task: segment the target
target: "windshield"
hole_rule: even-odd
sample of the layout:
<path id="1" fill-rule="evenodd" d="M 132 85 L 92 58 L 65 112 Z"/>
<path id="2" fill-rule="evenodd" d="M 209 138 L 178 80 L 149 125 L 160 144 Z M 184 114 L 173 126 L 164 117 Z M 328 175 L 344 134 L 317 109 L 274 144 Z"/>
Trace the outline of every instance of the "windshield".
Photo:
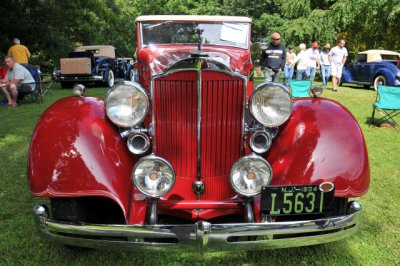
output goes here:
<path id="1" fill-rule="evenodd" d="M 198 44 L 200 35 L 203 45 L 224 45 L 237 47 L 246 49 L 248 47 L 249 23 L 221 22 L 214 23 L 194 22 L 181 22 L 166 21 L 162 22 L 148 22 L 142 23 L 142 42 L 143 46 L 166 44 Z"/>

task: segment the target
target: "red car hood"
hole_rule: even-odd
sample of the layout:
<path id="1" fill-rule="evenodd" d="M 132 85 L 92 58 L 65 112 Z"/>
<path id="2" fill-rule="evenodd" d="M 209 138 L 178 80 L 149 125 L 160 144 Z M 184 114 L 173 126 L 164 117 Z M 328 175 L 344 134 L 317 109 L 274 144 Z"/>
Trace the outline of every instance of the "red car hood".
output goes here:
<path id="1" fill-rule="evenodd" d="M 147 63 L 150 67 L 151 75 L 155 75 L 163 73 L 164 71 L 175 63 L 186 58 L 190 58 L 192 54 L 198 53 L 197 46 L 191 45 L 173 45 L 169 46 L 147 47 L 140 50 L 138 54 L 140 60 Z M 248 50 L 231 47 L 221 46 L 222 47 L 210 46 L 203 46 L 202 53 L 208 54 L 209 58 L 215 60 L 224 64 L 236 72 L 244 74 L 246 73 L 246 68 L 250 63 L 250 53 Z"/>

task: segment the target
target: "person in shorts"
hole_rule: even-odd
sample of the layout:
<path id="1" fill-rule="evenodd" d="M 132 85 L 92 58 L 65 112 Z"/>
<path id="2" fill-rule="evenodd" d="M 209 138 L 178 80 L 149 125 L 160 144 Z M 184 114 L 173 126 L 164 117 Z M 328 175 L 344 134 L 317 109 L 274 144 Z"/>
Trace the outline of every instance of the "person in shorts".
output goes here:
<path id="1" fill-rule="evenodd" d="M 345 46 L 345 41 L 344 39 L 340 39 L 337 46 L 333 47 L 330 52 L 329 55 L 329 61 L 331 64 L 331 71 L 333 87 L 333 91 L 337 91 L 341 76 L 342 76 L 342 70 L 345 63 L 348 55 L 348 51 L 347 50 L 344 46 Z"/>
<path id="2" fill-rule="evenodd" d="M 15 62 L 12 56 L 5 56 L 5 63 L 8 69 L 5 79 L 0 80 L 0 87 L 7 99 L 8 105 L 13 107 L 17 106 L 17 101 L 19 91 L 26 92 L 26 93 L 35 90 L 35 81 L 30 72 L 23 66 Z"/>

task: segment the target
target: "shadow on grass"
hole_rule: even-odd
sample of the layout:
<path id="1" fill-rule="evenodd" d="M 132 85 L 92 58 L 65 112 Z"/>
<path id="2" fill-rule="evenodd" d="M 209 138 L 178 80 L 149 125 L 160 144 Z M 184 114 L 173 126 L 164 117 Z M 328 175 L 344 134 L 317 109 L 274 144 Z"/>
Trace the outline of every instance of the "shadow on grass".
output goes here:
<path id="1" fill-rule="evenodd" d="M 365 124 L 369 126 L 370 128 L 374 128 L 389 129 L 399 131 L 399 123 L 393 119 L 391 119 L 387 120 L 380 117 L 373 119 L 372 116 L 371 117 L 367 117 L 367 118 L 364 123 Z"/>
<path id="2" fill-rule="evenodd" d="M 294 248 L 270 250 L 252 251 L 212 252 L 178 252 L 174 251 L 168 252 L 123 251 L 93 250 L 73 250 L 60 246 L 54 250 L 69 262 L 78 262 L 92 261 L 92 258 L 98 258 L 103 265 L 120 264 L 124 264 L 130 261 L 136 264 L 153 265 L 172 265 L 210 265 L 214 264 L 219 265 L 291 265 L 302 264 L 306 265 L 313 264 L 322 264 L 327 265 L 354 261 L 355 259 L 351 253 L 346 241 L 321 245 Z"/>
<path id="3" fill-rule="evenodd" d="M 364 90 L 369 91 L 374 91 L 374 90 L 373 86 L 367 86 L 356 84 L 349 83 L 345 83 L 340 85 L 342 86 L 340 87 L 348 87 L 348 88 Z"/>

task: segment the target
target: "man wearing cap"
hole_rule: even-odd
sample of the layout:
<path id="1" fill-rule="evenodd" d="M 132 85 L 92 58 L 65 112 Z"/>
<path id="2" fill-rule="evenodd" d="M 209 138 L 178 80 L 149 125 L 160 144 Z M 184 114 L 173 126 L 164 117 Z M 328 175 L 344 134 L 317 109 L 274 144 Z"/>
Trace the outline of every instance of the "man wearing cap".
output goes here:
<path id="1" fill-rule="evenodd" d="M 323 48 L 322 52 L 320 54 L 321 73 L 322 77 L 322 85 L 325 87 L 329 81 L 331 70 L 331 64 L 329 60 L 330 45 L 328 42 Z"/>
<path id="2" fill-rule="evenodd" d="M 260 61 L 260 65 L 265 67 L 264 69 L 265 77 L 265 81 L 279 82 L 280 74 L 286 62 L 286 50 L 285 46 L 281 42 L 281 36 L 279 32 L 274 32 L 271 36 L 271 41 L 264 51 L 262 51 Z"/>
<path id="3" fill-rule="evenodd" d="M 18 38 L 14 38 L 13 43 L 14 41 L 14 45 L 10 47 L 8 51 L 8 55 L 13 57 L 16 63 L 28 65 L 28 60 L 31 55 L 31 54 L 26 46 L 20 44 L 20 40 Z"/>
<path id="4" fill-rule="evenodd" d="M 337 91 L 338 85 L 340 82 L 340 77 L 341 79 L 343 65 L 345 64 L 348 54 L 347 49 L 343 46 L 345 45 L 345 41 L 344 39 L 340 39 L 338 45 L 331 49 L 330 53 L 329 54 L 329 60 L 331 64 L 332 81 L 333 85 L 333 91 Z"/>
<path id="5" fill-rule="evenodd" d="M 320 62 L 319 57 L 320 57 L 318 48 L 318 44 L 317 42 L 313 42 L 312 45 L 313 46 L 306 51 L 309 57 L 308 65 L 306 74 L 307 74 L 312 83 L 314 80 L 317 69 L 318 71 L 320 67 Z"/>

